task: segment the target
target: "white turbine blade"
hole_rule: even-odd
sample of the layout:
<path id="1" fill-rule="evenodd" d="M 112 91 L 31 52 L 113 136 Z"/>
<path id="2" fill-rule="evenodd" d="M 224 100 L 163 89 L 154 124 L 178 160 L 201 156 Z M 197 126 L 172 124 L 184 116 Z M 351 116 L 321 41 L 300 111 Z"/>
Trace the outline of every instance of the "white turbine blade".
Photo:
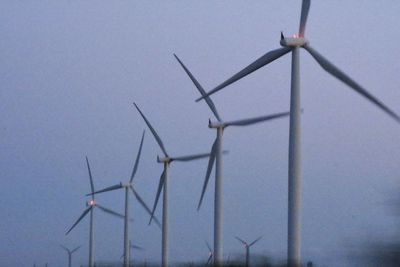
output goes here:
<path id="1" fill-rule="evenodd" d="M 213 166 L 216 156 L 216 150 L 217 138 L 212 145 L 211 153 L 210 153 L 208 165 L 204 182 L 200 199 L 198 205 L 197 210 L 199 210 L 201 206 L 204 196 L 208 183 Z"/>
<path id="2" fill-rule="evenodd" d="M 165 168 L 160 176 L 159 183 L 155 200 L 153 207 L 153 209 L 151 213 L 151 217 L 149 222 L 149 226 L 150 225 L 154 215 L 158 202 L 164 183 L 165 179 Z"/>
<path id="3" fill-rule="evenodd" d="M 91 187 L 91 193 L 93 194 L 94 192 L 94 185 L 92 176 L 90 167 L 87 155 L 86 157 L 86 161 L 89 175 Z M 94 198 L 94 194 L 93 196 L 92 194 L 92 199 Z"/>
<path id="4" fill-rule="evenodd" d="M 85 216 L 92 208 L 92 206 L 91 206 L 87 208 L 78 219 L 66 233 L 67 236 L 72 230 Z"/>
<path id="5" fill-rule="evenodd" d="M 149 128 L 161 149 L 165 156 L 168 157 L 168 155 L 165 148 L 163 143 L 161 139 L 155 130 L 145 116 L 136 104 L 137 103 L 133 103 L 140 114 Z"/>
<path id="6" fill-rule="evenodd" d="M 81 246 L 79 246 L 77 247 L 71 251 L 71 254 L 75 252 L 79 249 L 80 249 Z"/>
<path id="7" fill-rule="evenodd" d="M 262 237 L 261 235 L 260 237 L 259 237 L 251 243 L 250 242 L 249 247 L 253 245 L 259 241 Z"/>
<path id="8" fill-rule="evenodd" d="M 300 20 L 299 33 L 299 37 L 304 37 L 305 29 L 308 15 L 309 11 L 310 5 L 311 0 L 303 0 L 302 3 L 301 15 Z"/>
<path id="9" fill-rule="evenodd" d="M 183 68 L 196 87 L 202 96 L 206 97 L 205 98 L 206 103 L 207 103 L 211 110 L 214 114 L 218 121 L 221 121 L 221 119 L 213 102 L 210 97 L 206 96 L 206 92 L 200 84 L 192 74 L 178 57 L 175 53 L 174 55 L 175 57 L 180 64 Z"/>
<path id="10" fill-rule="evenodd" d="M 151 211 L 147 204 L 144 201 L 140 195 L 134 190 L 133 186 L 130 186 L 130 188 L 132 192 L 138 201 L 142 206 L 149 214 L 153 219 L 153 216 L 156 223 L 160 228 L 161 226 L 161 225 L 159 221 L 154 215 Z"/>
<path id="11" fill-rule="evenodd" d="M 190 155 L 186 156 L 176 157 L 171 158 L 171 160 L 176 161 L 190 161 L 199 159 L 206 158 L 210 156 L 210 153 L 204 153 L 202 154 L 198 154 Z"/>
<path id="12" fill-rule="evenodd" d="M 268 64 L 284 55 L 292 50 L 292 48 L 290 47 L 285 47 L 274 50 L 273 50 L 265 54 L 255 61 L 246 67 L 218 86 L 207 93 L 206 95 L 196 99 L 196 103 L 197 102 L 203 99 L 207 96 L 209 96 L 229 85 L 244 77 L 262 67 Z"/>
<path id="13" fill-rule="evenodd" d="M 118 185 L 114 185 L 103 189 L 98 191 L 93 192 L 93 193 L 85 195 L 87 196 L 100 193 L 111 191 L 119 189 L 123 187 L 121 184 L 116 184 Z"/>
<path id="14" fill-rule="evenodd" d="M 315 50 L 308 45 L 302 47 L 304 47 L 314 58 L 320 65 L 323 69 L 335 77 L 343 82 L 363 96 L 376 105 L 393 118 L 398 122 L 400 122 L 400 117 L 396 113 L 391 110 L 384 104 L 382 102 L 372 95 L 357 83 L 331 63 Z"/>
<path id="15" fill-rule="evenodd" d="M 245 245 L 247 245 L 247 243 L 245 241 L 240 238 L 236 236 L 235 235 L 235 239 L 236 239 L 240 242 Z"/>
<path id="16" fill-rule="evenodd" d="M 225 123 L 226 127 L 231 126 L 245 126 L 262 122 L 266 121 L 280 118 L 285 117 L 290 115 L 290 112 L 281 112 L 283 113 L 278 113 L 270 115 L 262 116 L 254 118 L 240 120 L 228 122 Z"/>
<path id="17" fill-rule="evenodd" d="M 108 213 L 109 214 L 113 215 L 119 218 L 124 219 L 125 217 L 124 215 L 116 212 L 112 210 L 98 204 L 96 204 L 96 208 L 97 207 L 104 212 Z M 131 218 L 130 221 L 133 221 Z"/>
<path id="18" fill-rule="evenodd" d="M 153 218 L 158 202 L 164 183 L 165 179 L 165 168 L 160 176 L 159 183 L 155 200 L 153 207 L 153 209 L 151 213 L 151 217 L 149 223 L 150 225 Z"/>
<path id="19" fill-rule="evenodd" d="M 142 149 L 145 133 L 145 131 L 143 131 L 143 132 L 140 145 L 136 159 L 134 167 L 132 173 L 130 180 L 130 183 L 132 183 L 134 177 L 137 171 L 138 167 L 138 165 Z"/>

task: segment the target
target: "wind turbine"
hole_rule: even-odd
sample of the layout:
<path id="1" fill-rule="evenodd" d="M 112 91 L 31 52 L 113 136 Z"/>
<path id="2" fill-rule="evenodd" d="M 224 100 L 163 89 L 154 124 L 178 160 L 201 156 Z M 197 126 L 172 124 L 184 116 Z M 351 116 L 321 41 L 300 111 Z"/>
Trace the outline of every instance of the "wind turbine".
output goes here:
<path id="1" fill-rule="evenodd" d="M 292 51 L 291 84 L 290 117 L 289 148 L 288 194 L 288 266 L 300 266 L 300 254 L 301 236 L 300 232 L 301 226 L 301 178 L 300 123 L 300 97 L 299 52 L 300 48 L 304 48 L 317 62 L 324 70 L 344 83 L 374 104 L 398 122 L 400 122 L 400 117 L 383 103 L 319 53 L 315 49 L 310 46 L 308 40 L 304 37 L 306 24 L 311 0 L 303 0 L 300 21 L 299 33 L 291 37 L 285 37 L 281 32 L 281 38 L 280 42 L 281 48 L 268 52 L 246 67 L 195 101 L 203 99 L 207 101 L 206 97 L 218 91 L 266 65 Z"/>
<path id="2" fill-rule="evenodd" d="M 133 180 L 137 171 L 140 157 L 144 139 L 145 131 L 143 132 L 140 145 L 134 166 L 129 182 L 124 185 L 121 181 L 119 184 L 111 186 L 101 190 L 93 192 L 86 195 L 92 195 L 105 192 L 117 190 L 123 188 L 125 191 L 125 204 L 124 225 L 124 267 L 129 267 L 129 226 L 128 218 L 129 216 L 129 191 L 130 189 L 138 201 L 147 212 L 152 215 L 150 210 L 142 198 L 137 192 L 134 188 Z M 155 219 L 157 224 L 160 226 L 160 224 L 156 218 Z"/>
<path id="3" fill-rule="evenodd" d="M 131 255 L 131 250 L 133 249 L 138 250 L 142 251 L 140 250 L 144 250 L 143 248 L 137 245 L 133 244 L 132 243 L 130 239 L 129 241 L 129 258 L 132 258 L 130 257 Z M 124 257 L 124 253 L 121 257 L 121 259 Z"/>
<path id="4" fill-rule="evenodd" d="M 68 266 L 71 267 L 72 265 L 72 254 L 78 250 L 81 246 L 76 247 L 75 249 L 71 250 L 66 247 L 62 245 L 60 245 L 62 249 L 63 248 L 68 254 Z"/>
<path id="5" fill-rule="evenodd" d="M 215 106 L 211 98 L 207 96 L 205 90 L 179 58 L 174 54 L 175 57 L 183 68 L 205 100 L 218 122 L 213 122 L 209 121 L 208 127 L 217 130 L 217 136 L 212 146 L 211 153 L 200 199 L 198 206 L 198 210 L 200 209 L 210 176 L 214 162 L 216 162 L 215 175 L 215 185 L 214 208 L 214 264 L 218 266 L 223 265 L 223 198 L 222 155 L 223 131 L 230 126 L 246 126 L 266 121 L 280 118 L 288 116 L 290 112 L 285 112 L 269 115 L 246 119 L 231 121 L 223 121 L 219 115 Z"/>
<path id="6" fill-rule="evenodd" d="M 94 265 L 94 221 L 93 216 L 94 208 L 98 208 L 104 212 L 115 216 L 120 218 L 124 218 L 124 216 L 114 211 L 103 206 L 98 204 L 95 200 L 94 195 L 92 195 L 91 200 L 86 203 L 87 208 L 86 209 L 72 226 L 67 232 L 66 235 L 68 235 L 81 220 L 90 212 L 90 219 L 89 242 L 89 267 L 93 267 Z M 94 185 L 92 176 L 89 162 L 87 156 L 86 158 L 86 162 L 88 170 L 89 178 L 90 178 L 91 192 L 94 193 Z"/>
<path id="7" fill-rule="evenodd" d="M 246 262 L 245 266 L 248 267 L 249 267 L 250 259 L 250 247 L 252 246 L 259 241 L 262 237 L 263 236 L 258 237 L 257 239 L 250 243 L 245 242 L 245 241 L 240 238 L 236 236 L 235 238 L 241 243 L 244 245 L 246 252 Z"/>
<path id="8" fill-rule="evenodd" d="M 207 266 L 208 265 L 212 262 L 213 254 L 213 252 L 208 242 L 206 240 L 205 242 L 209 252 L 208 254 L 209 256 L 205 265 Z"/>
<path id="9" fill-rule="evenodd" d="M 169 167 L 173 161 L 184 162 L 205 158 L 211 156 L 208 153 L 183 156 L 177 157 L 173 157 L 169 156 L 160 137 L 142 112 L 136 104 L 135 102 L 134 104 L 136 108 L 144 120 L 162 151 L 165 156 L 161 158 L 157 155 L 157 161 L 164 164 L 164 169 L 161 175 L 156 196 L 155 201 L 152 212 L 152 216 L 149 223 L 150 224 L 155 212 L 160 195 L 163 190 L 163 197 L 162 238 L 162 266 L 164 267 L 168 266 L 168 214 L 168 189 L 169 183 L 168 179 Z"/>

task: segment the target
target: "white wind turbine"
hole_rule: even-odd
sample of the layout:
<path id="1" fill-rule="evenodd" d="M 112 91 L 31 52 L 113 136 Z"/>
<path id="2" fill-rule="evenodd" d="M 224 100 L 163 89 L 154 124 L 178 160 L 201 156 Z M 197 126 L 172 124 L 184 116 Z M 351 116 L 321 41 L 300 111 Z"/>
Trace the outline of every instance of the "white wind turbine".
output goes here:
<path id="1" fill-rule="evenodd" d="M 103 206 L 98 204 L 95 200 L 94 195 L 92 195 L 91 200 L 86 203 L 87 208 L 86 209 L 72 226 L 66 233 L 67 236 L 81 220 L 90 212 L 90 217 L 89 240 L 89 267 L 94 267 L 94 221 L 93 216 L 94 210 L 96 207 L 105 212 L 120 218 L 124 218 L 124 216 L 123 215 L 116 212 Z M 92 176 L 89 162 L 87 157 L 86 156 L 86 161 L 89 177 L 90 178 L 91 192 L 94 193 L 94 185 Z"/>
<path id="2" fill-rule="evenodd" d="M 143 143 L 145 132 L 143 132 L 140 145 L 134 166 L 129 182 L 124 185 L 121 181 L 119 184 L 111 186 L 101 190 L 93 192 L 87 195 L 92 195 L 105 192 L 121 189 L 123 188 L 125 191 L 125 204 L 124 225 L 124 267 L 129 267 L 129 248 L 130 250 L 129 243 L 129 224 L 128 220 L 129 216 L 129 191 L 130 189 L 138 201 L 142 206 L 150 215 L 152 214 L 150 210 L 142 198 L 135 189 L 133 184 L 133 180 L 137 171 Z M 155 218 L 156 223 L 160 226 L 159 221 Z"/>
<path id="3" fill-rule="evenodd" d="M 211 155 L 208 153 L 198 154 L 176 157 L 171 157 L 167 152 L 161 139 L 155 130 L 142 112 L 136 104 L 135 102 L 134 104 L 136 108 L 144 120 L 162 151 L 165 156 L 161 158 L 157 155 L 157 161 L 163 164 L 164 168 L 160 178 L 156 196 L 152 212 L 152 216 L 149 223 L 150 223 L 154 215 L 161 192 L 163 190 L 163 198 L 162 221 L 162 266 L 164 267 L 168 266 L 168 224 L 169 220 L 168 218 L 169 214 L 168 205 L 168 192 L 169 180 L 168 182 L 169 166 L 173 161 L 184 162 L 205 158 Z"/>
<path id="4" fill-rule="evenodd" d="M 72 254 L 78 250 L 81 246 L 76 247 L 75 249 L 71 250 L 66 247 L 62 245 L 60 245 L 62 249 L 63 249 L 67 252 L 68 256 L 68 267 L 71 267 L 72 265 Z"/>
<path id="5" fill-rule="evenodd" d="M 212 169 L 214 162 L 216 162 L 215 175 L 214 215 L 214 264 L 218 266 L 223 265 L 223 192 L 222 159 L 222 154 L 223 132 L 228 126 L 246 126 L 288 116 L 290 112 L 285 112 L 269 115 L 246 119 L 231 121 L 223 121 L 220 117 L 214 104 L 210 97 L 207 96 L 204 89 L 188 69 L 178 57 L 174 55 L 175 57 L 183 68 L 205 100 L 218 122 L 213 122 L 209 121 L 209 128 L 217 129 L 217 136 L 212 146 L 211 153 L 203 187 L 198 207 L 199 210 L 205 193 Z"/>
<path id="6" fill-rule="evenodd" d="M 310 46 L 308 41 L 304 36 L 306 23 L 311 0 L 303 0 L 300 21 L 299 33 L 291 37 L 284 37 L 282 33 L 280 43 L 282 48 L 270 51 L 225 81 L 197 100 L 205 99 L 207 101 L 206 97 L 218 91 L 277 59 L 292 51 L 291 86 L 290 114 L 289 151 L 288 191 L 288 266 L 300 266 L 301 224 L 301 173 L 300 128 L 300 112 L 301 114 L 300 99 L 299 50 L 303 48 L 311 55 L 324 70 L 344 83 L 361 95 L 377 106 L 398 122 L 400 122 L 400 117 L 346 74 L 330 62 L 314 49 Z"/>
<path id="7" fill-rule="evenodd" d="M 250 266 L 250 247 L 257 243 L 262 237 L 263 236 L 258 237 L 257 239 L 250 243 L 245 242 L 244 240 L 236 236 L 235 238 L 241 243 L 244 245 L 246 251 L 245 256 L 245 266 L 248 267 Z"/>

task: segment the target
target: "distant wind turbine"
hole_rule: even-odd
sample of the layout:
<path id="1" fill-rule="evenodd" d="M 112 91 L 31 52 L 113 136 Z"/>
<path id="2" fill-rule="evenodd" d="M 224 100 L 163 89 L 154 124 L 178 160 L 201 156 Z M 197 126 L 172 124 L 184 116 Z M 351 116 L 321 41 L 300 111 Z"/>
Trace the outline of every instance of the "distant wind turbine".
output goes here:
<path id="1" fill-rule="evenodd" d="M 250 266 L 250 247 L 252 246 L 259 241 L 262 237 L 263 236 L 258 237 L 257 239 L 250 243 L 245 242 L 245 241 L 240 238 L 236 236 L 235 238 L 241 243 L 244 245 L 246 251 L 245 258 L 245 266 L 248 267 Z"/>
<path id="2" fill-rule="evenodd" d="M 67 232 L 66 235 L 68 235 L 81 220 L 90 212 L 89 246 L 89 267 L 94 267 L 94 261 L 95 263 L 94 256 L 94 218 L 93 220 L 94 212 L 94 208 L 98 208 L 104 212 L 115 216 L 120 218 L 124 218 L 124 216 L 110 209 L 98 204 L 95 200 L 94 195 L 92 195 L 91 200 L 86 203 L 87 208 Z M 86 162 L 89 176 L 90 180 L 91 190 L 92 194 L 94 191 L 94 185 L 92 176 L 89 162 L 87 156 L 86 158 Z"/>
<path id="3" fill-rule="evenodd" d="M 68 254 L 68 267 L 71 267 L 72 265 L 72 254 L 78 250 L 81 246 L 76 247 L 75 249 L 71 250 L 66 247 L 62 245 L 60 245 L 62 249 L 64 249 Z"/>
<path id="4" fill-rule="evenodd" d="M 300 266 L 301 226 L 301 173 L 300 128 L 300 83 L 299 52 L 300 48 L 304 48 L 317 62 L 324 70 L 341 81 L 382 110 L 398 122 L 400 122 L 400 117 L 382 102 L 366 90 L 346 74 L 330 62 L 314 49 L 309 44 L 308 40 L 304 37 L 306 24 L 311 0 L 303 0 L 302 5 L 300 21 L 299 33 L 291 37 L 285 37 L 281 32 L 281 38 L 280 43 L 282 47 L 278 49 L 268 52 L 246 67 L 195 101 L 203 99 L 207 101 L 207 97 L 277 59 L 292 51 L 291 86 L 290 116 L 289 151 L 288 193 L 288 259 L 288 266 Z"/>
<path id="5" fill-rule="evenodd" d="M 134 166 L 130 179 L 128 183 L 124 184 L 122 182 L 116 185 L 111 186 L 101 190 L 93 192 L 87 195 L 92 195 L 105 192 L 116 190 L 124 188 L 125 190 L 125 206 L 124 225 L 124 267 L 129 267 L 129 260 L 130 262 L 129 255 L 129 224 L 128 220 L 129 214 L 129 190 L 131 190 L 134 195 L 143 208 L 148 212 L 150 216 L 152 215 L 151 211 L 140 195 L 136 191 L 133 184 L 133 180 L 137 171 L 140 157 L 144 139 L 145 131 L 143 132 L 140 145 Z M 160 226 L 159 221 L 155 218 L 156 223 Z"/>
<path id="6" fill-rule="evenodd" d="M 129 242 L 129 252 L 130 256 L 129 254 L 129 260 L 131 257 L 131 251 L 132 249 L 141 251 L 144 250 L 143 248 L 137 245 L 133 244 L 132 243 L 130 239 Z M 121 257 L 121 260 L 124 256 L 124 253 Z"/>
<path id="7" fill-rule="evenodd" d="M 269 115 L 246 119 L 231 121 L 223 121 L 218 113 L 216 108 L 211 98 L 207 96 L 204 89 L 189 70 L 178 57 L 174 54 L 175 57 L 178 61 L 205 100 L 218 122 L 213 122 L 209 121 L 209 128 L 217 129 L 217 136 L 212 146 L 211 153 L 204 183 L 199 203 L 198 204 L 198 210 L 199 210 L 207 187 L 214 162 L 216 162 L 215 175 L 215 185 L 214 208 L 214 264 L 218 266 L 223 265 L 223 192 L 222 159 L 222 155 L 223 133 L 226 128 L 230 126 L 245 126 L 285 117 L 289 115 L 289 112 L 285 112 Z"/>
<path id="8" fill-rule="evenodd" d="M 186 156 L 174 157 L 169 156 L 160 137 L 142 112 L 136 104 L 135 102 L 134 104 L 136 108 L 144 120 L 162 151 L 165 156 L 161 158 L 157 156 L 157 161 L 164 164 L 164 169 L 161 175 L 159 182 L 157 193 L 152 212 L 152 216 L 150 220 L 150 224 L 154 215 L 161 192 L 163 189 L 163 202 L 162 235 L 162 266 L 167 267 L 168 265 L 168 206 L 168 178 L 169 168 L 170 164 L 174 161 L 178 161 L 185 162 L 205 158 L 211 156 L 208 153 L 191 155 Z"/>
<path id="9" fill-rule="evenodd" d="M 206 240 L 205 242 L 209 252 L 208 254 L 208 258 L 206 264 L 205 264 L 206 266 L 210 264 L 212 261 L 213 256 L 213 252 L 208 242 Z"/>

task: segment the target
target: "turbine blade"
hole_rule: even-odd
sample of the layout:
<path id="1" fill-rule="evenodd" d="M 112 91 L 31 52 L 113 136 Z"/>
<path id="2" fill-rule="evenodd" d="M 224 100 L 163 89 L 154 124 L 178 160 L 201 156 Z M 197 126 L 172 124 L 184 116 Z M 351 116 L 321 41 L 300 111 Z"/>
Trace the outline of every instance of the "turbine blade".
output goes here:
<path id="1" fill-rule="evenodd" d="M 66 233 L 67 236 L 72 230 L 85 216 L 92 208 L 92 206 L 91 206 L 87 208 L 81 215 L 78 219 Z"/>
<path id="2" fill-rule="evenodd" d="M 205 153 L 201 154 L 197 154 L 191 155 L 186 156 L 176 157 L 171 158 L 171 160 L 176 161 L 181 161 L 185 162 L 186 161 L 190 161 L 199 159 L 206 158 L 210 156 L 210 153 Z"/>
<path id="3" fill-rule="evenodd" d="M 142 206 L 149 214 L 152 218 L 153 216 L 153 214 L 150 209 L 139 194 L 134 190 L 133 186 L 130 186 L 130 188 L 134 195 L 138 201 Z M 156 223 L 160 228 L 161 226 L 161 225 L 157 218 L 155 216 L 154 219 Z"/>
<path id="4" fill-rule="evenodd" d="M 164 183 L 165 179 L 165 168 L 160 176 L 159 183 L 155 200 L 153 207 L 153 209 L 151 213 L 151 217 L 149 223 L 150 225 L 153 218 L 158 202 Z"/>
<path id="5" fill-rule="evenodd" d="M 262 237 L 261 235 L 260 237 L 259 237 L 251 243 L 250 242 L 249 247 L 253 245 L 259 241 Z"/>
<path id="6" fill-rule="evenodd" d="M 310 0 L 303 0 L 302 3 L 301 15 L 300 20 L 299 33 L 299 37 L 304 37 L 305 29 L 308 15 L 310 6 Z"/>
<path id="7" fill-rule="evenodd" d="M 197 102 L 203 99 L 207 96 L 209 96 L 229 85 L 244 77 L 262 67 L 268 64 L 284 55 L 292 50 L 292 48 L 290 47 L 285 47 L 274 50 L 273 50 L 265 54 L 242 70 L 237 73 L 227 80 L 210 91 L 204 96 L 201 97 L 195 100 Z"/>
<path id="8" fill-rule="evenodd" d="M 235 235 L 235 239 L 236 239 L 240 242 L 245 245 L 247 244 L 245 241 L 240 238 L 236 236 Z"/>
<path id="9" fill-rule="evenodd" d="M 90 194 L 85 195 L 88 196 L 95 194 L 111 191 L 119 189 L 123 187 L 121 184 L 116 184 L 118 185 L 114 185 L 103 189 L 98 191 L 96 191 Z"/>
<path id="10" fill-rule="evenodd" d="M 66 247 L 64 245 L 60 245 L 60 247 L 69 253 L 70 253 L 70 250 Z"/>
<path id="11" fill-rule="evenodd" d="M 96 208 L 97 207 L 104 212 L 105 212 L 112 215 L 122 219 L 126 218 L 125 217 L 124 215 L 116 212 L 112 210 L 98 204 L 96 204 Z M 130 221 L 133 221 L 131 218 Z"/>
<path id="12" fill-rule="evenodd" d="M 217 138 L 213 143 L 209 159 L 208 165 L 204 182 L 200 199 L 198 205 L 197 210 L 199 210 L 201 206 L 204 196 L 208 183 L 213 166 L 216 156 L 216 150 Z"/>
<path id="13" fill-rule="evenodd" d="M 79 249 L 80 249 L 81 246 L 79 246 L 77 247 L 71 251 L 71 254 L 75 252 Z"/>
<path id="14" fill-rule="evenodd" d="M 211 254 L 208 259 L 206 263 L 206 265 L 210 264 L 211 260 L 212 260 L 213 254 Z"/>
<path id="15" fill-rule="evenodd" d="M 89 175 L 91 188 L 91 191 L 92 195 L 94 192 L 94 185 L 92 176 L 90 166 L 87 155 L 86 157 L 86 161 Z M 92 197 L 92 199 L 94 198 L 94 194 Z"/>
<path id="16" fill-rule="evenodd" d="M 130 183 L 132 183 L 134 177 L 137 171 L 138 167 L 138 165 L 142 149 L 145 133 L 145 131 L 143 131 L 142 137 L 140 145 L 136 159 L 134 167 L 132 173 L 130 180 Z"/>
<path id="17" fill-rule="evenodd" d="M 204 96 L 206 102 L 217 119 L 219 121 L 221 121 L 221 119 L 213 102 L 210 97 L 206 96 L 206 92 L 200 84 L 192 74 L 178 57 L 175 53 L 174 55 L 175 57 L 185 71 L 196 87 L 202 96 Z"/>
<path id="18" fill-rule="evenodd" d="M 211 252 L 212 254 L 212 251 L 211 247 L 207 241 L 205 241 L 207 247 L 210 253 Z"/>
<path id="19" fill-rule="evenodd" d="M 308 45 L 302 47 L 304 47 L 314 58 L 320 65 L 323 69 L 335 77 L 343 82 L 373 103 L 393 118 L 398 122 L 400 122 L 400 117 L 379 100 L 367 91 L 352 79 L 334 65 L 331 63 L 315 50 Z"/>
<path id="20" fill-rule="evenodd" d="M 131 244 L 130 247 L 137 250 L 143 250 L 145 249 L 141 247 L 133 244 Z"/>
<path id="21" fill-rule="evenodd" d="M 245 126 L 262 122 L 266 121 L 280 118 L 285 117 L 290 115 L 290 112 L 281 112 L 283 113 L 278 113 L 270 115 L 262 116 L 254 118 L 240 120 L 228 122 L 225 123 L 226 127 L 231 126 Z"/>
<path id="22" fill-rule="evenodd" d="M 133 103 L 140 114 L 149 128 L 161 149 L 165 156 L 168 157 L 168 155 L 165 148 L 163 143 L 161 139 L 155 130 L 151 125 L 150 123 L 142 112 L 136 104 L 137 103 Z"/>

